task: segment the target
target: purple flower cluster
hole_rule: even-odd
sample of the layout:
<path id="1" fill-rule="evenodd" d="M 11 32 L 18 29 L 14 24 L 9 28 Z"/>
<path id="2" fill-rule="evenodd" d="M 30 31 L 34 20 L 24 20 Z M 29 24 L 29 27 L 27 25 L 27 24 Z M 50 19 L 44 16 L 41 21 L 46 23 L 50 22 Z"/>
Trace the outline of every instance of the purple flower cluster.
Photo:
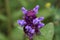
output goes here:
<path id="1" fill-rule="evenodd" d="M 45 17 L 41 17 L 37 18 L 36 14 L 38 13 L 39 5 L 36 5 L 35 9 L 34 7 L 33 10 L 27 10 L 23 7 L 22 6 L 22 11 L 24 15 L 23 18 L 23 20 L 18 20 L 17 23 L 21 26 L 23 26 L 24 32 L 29 38 L 29 40 L 33 40 L 33 35 L 37 34 L 41 31 L 38 30 L 44 26 L 44 23 L 40 22 L 45 19 L 43 18 Z"/>

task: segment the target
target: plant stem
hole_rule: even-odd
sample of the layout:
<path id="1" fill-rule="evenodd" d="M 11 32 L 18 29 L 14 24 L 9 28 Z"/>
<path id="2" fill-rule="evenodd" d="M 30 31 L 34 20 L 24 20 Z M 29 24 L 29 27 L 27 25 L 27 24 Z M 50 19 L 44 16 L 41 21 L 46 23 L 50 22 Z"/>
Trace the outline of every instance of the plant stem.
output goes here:
<path id="1" fill-rule="evenodd" d="M 7 25 L 8 31 L 7 32 L 9 36 L 11 29 L 11 15 L 10 11 L 9 0 L 5 0 L 5 6 L 8 19 L 7 20 Z"/>

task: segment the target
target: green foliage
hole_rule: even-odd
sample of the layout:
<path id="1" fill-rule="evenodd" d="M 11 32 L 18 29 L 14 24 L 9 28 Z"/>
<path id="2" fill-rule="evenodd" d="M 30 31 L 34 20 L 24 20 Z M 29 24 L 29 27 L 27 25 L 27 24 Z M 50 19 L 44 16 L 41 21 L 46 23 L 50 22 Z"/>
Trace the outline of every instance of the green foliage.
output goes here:
<path id="1" fill-rule="evenodd" d="M 19 10 L 17 11 L 12 13 L 12 18 L 14 21 L 18 19 L 22 18 L 22 14 L 21 10 Z"/>
<path id="2" fill-rule="evenodd" d="M 25 0 L 18 0 L 21 4 L 22 6 L 27 7 L 28 5 L 27 1 Z"/>
<path id="3" fill-rule="evenodd" d="M 39 17 L 43 16 L 44 17 L 46 18 L 54 14 L 55 11 L 54 10 L 50 8 L 51 9 L 45 9 L 40 11 L 40 9 L 37 15 Z"/>
<path id="4" fill-rule="evenodd" d="M 19 1 L 17 0 L 10 0 L 9 3 L 9 7 L 10 5 L 11 12 L 15 12 L 18 8 L 20 8 L 21 5 Z"/>
<path id="5" fill-rule="evenodd" d="M 7 20 L 7 17 L 2 14 L 0 14 L 0 20 L 5 21 Z"/>
<path id="6" fill-rule="evenodd" d="M 7 39 L 4 34 L 0 33 L 0 40 L 7 40 Z"/>

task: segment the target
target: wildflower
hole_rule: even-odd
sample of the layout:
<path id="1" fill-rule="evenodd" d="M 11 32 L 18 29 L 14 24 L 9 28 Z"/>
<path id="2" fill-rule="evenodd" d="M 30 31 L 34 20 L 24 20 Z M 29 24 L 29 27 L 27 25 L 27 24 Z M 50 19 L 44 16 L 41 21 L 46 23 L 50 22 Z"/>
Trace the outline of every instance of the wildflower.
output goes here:
<path id="1" fill-rule="evenodd" d="M 43 18 L 45 17 L 41 17 L 37 18 L 36 14 L 38 13 L 39 5 L 35 5 L 37 6 L 31 10 L 27 10 L 23 7 L 22 6 L 22 11 L 24 15 L 23 20 L 18 20 L 17 23 L 22 26 L 23 26 L 23 29 L 25 33 L 29 38 L 29 40 L 33 40 L 33 37 L 34 35 L 39 33 L 40 31 L 38 30 L 44 26 L 44 23 L 40 22 L 45 19 Z"/>

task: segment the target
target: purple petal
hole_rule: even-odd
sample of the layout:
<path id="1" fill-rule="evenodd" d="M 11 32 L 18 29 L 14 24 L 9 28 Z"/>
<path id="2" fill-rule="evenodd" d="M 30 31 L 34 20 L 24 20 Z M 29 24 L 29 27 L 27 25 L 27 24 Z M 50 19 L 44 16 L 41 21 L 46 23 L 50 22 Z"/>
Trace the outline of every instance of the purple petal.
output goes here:
<path id="1" fill-rule="evenodd" d="M 31 29 L 31 27 L 27 25 L 25 28 L 27 29 Z"/>
<path id="2" fill-rule="evenodd" d="M 37 24 L 39 22 L 38 18 L 37 18 L 33 20 L 33 24 Z"/>
<path id="3" fill-rule="evenodd" d="M 33 34 L 29 33 L 28 32 L 29 40 L 32 40 L 33 38 Z"/>
<path id="4" fill-rule="evenodd" d="M 26 15 L 27 11 L 23 6 L 21 9 L 24 15 L 25 13 Z"/>
<path id="5" fill-rule="evenodd" d="M 45 24 L 40 22 L 38 25 L 38 28 L 42 28 Z"/>
<path id="6" fill-rule="evenodd" d="M 44 20 L 44 17 L 40 17 L 40 18 L 37 19 L 41 21 Z"/>
<path id="7" fill-rule="evenodd" d="M 28 30 L 27 31 L 31 32 L 29 33 L 34 33 L 35 31 L 35 29 L 32 29 L 31 26 L 26 25 L 28 26 L 24 27 Z"/>
<path id="8" fill-rule="evenodd" d="M 35 33 L 35 29 L 33 29 L 32 28 L 31 33 Z"/>
<path id="9" fill-rule="evenodd" d="M 17 23 L 22 26 L 26 24 L 27 23 L 23 20 L 18 20 Z"/>
<path id="10" fill-rule="evenodd" d="M 30 32 L 32 28 L 30 28 L 32 27 L 27 25 L 25 28 L 27 32 L 28 30 Z"/>
<path id="11" fill-rule="evenodd" d="M 29 26 L 26 26 L 25 29 L 29 29 Z"/>
<path id="12" fill-rule="evenodd" d="M 37 13 L 38 13 L 39 5 L 35 5 L 37 6 L 32 10 Z"/>
<path id="13" fill-rule="evenodd" d="M 39 26 L 38 24 L 38 28 L 41 28 L 40 24 Z"/>

